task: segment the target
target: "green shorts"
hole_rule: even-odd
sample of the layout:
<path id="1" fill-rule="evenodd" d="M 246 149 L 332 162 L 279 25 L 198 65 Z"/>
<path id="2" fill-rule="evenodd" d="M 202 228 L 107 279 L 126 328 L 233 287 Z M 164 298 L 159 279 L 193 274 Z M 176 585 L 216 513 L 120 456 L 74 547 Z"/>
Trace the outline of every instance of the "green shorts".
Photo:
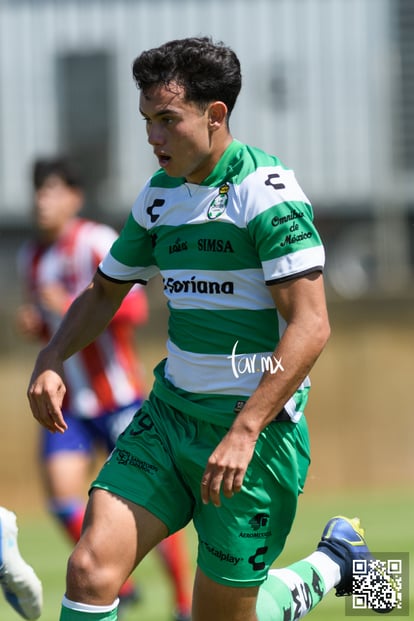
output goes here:
<path id="1" fill-rule="evenodd" d="M 304 415 L 298 423 L 286 422 L 273 422 L 262 432 L 257 442 L 255 452 L 247 471 L 241 492 L 228 499 L 223 496 L 221 508 L 203 504 L 200 495 L 200 484 L 207 460 L 226 432 L 224 427 L 207 423 L 181 413 L 161 401 L 152 393 L 118 440 L 115 449 L 92 485 L 112 492 L 146 508 L 166 524 L 171 534 L 193 521 L 198 535 L 198 565 L 205 574 L 216 582 L 234 587 L 257 586 L 265 580 L 269 568 L 281 552 L 295 516 L 298 496 L 302 490 L 310 460 L 307 426 Z"/>

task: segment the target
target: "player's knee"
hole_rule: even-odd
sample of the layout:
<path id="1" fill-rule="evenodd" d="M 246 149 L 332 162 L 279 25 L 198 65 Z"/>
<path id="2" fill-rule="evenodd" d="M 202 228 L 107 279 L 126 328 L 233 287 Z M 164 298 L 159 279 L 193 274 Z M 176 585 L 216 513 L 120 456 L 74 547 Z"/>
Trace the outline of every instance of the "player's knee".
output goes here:
<path id="1" fill-rule="evenodd" d="M 67 583 L 68 591 L 73 589 L 76 591 L 91 588 L 91 584 L 94 580 L 95 572 L 95 562 L 91 554 L 86 550 L 76 546 L 69 559 L 67 569 Z"/>
<path id="2" fill-rule="evenodd" d="M 116 574 L 111 568 L 99 562 L 95 554 L 93 554 L 87 547 L 76 546 L 69 559 L 67 569 L 67 576 L 66 595 L 70 600 L 85 603 L 98 603 L 102 605 L 111 604 L 116 598 L 122 582 Z"/>

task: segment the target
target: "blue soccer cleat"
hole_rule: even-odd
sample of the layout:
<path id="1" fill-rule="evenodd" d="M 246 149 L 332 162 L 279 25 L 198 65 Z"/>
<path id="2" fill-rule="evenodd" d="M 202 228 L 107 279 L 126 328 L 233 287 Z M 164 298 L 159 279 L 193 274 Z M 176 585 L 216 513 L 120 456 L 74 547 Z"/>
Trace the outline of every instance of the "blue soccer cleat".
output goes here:
<path id="1" fill-rule="evenodd" d="M 14 513 L 0 506 L 0 583 L 6 599 L 11 606 L 24 618 L 30 620 L 37 619 L 42 611 L 42 585 L 32 568 L 23 560 L 18 549 L 17 538 L 18 529 L 16 523 L 16 517 Z"/>
<path id="2" fill-rule="evenodd" d="M 328 521 L 322 534 L 321 540 L 318 546 L 318 550 L 326 554 L 340 566 L 341 576 L 341 580 L 336 587 L 336 596 L 352 595 L 353 589 L 353 564 L 354 560 L 366 560 L 374 558 L 369 550 L 364 537 L 364 531 L 360 524 L 360 520 L 356 517 L 351 519 L 341 516 L 336 516 Z"/>
<path id="3" fill-rule="evenodd" d="M 396 607 L 397 603 L 396 597 L 398 589 L 392 575 L 388 575 L 376 561 L 366 543 L 364 531 L 360 524 L 359 517 L 350 519 L 342 516 L 337 516 L 328 521 L 322 534 L 321 540 L 317 549 L 327 555 L 340 566 L 341 579 L 336 588 L 336 596 L 352 595 L 354 590 L 353 579 L 354 561 L 372 561 L 369 568 L 369 572 L 374 578 L 373 582 L 374 586 L 369 603 L 369 608 L 377 613 L 389 613 Z M 375 597 L 378 585 L 379 585 L 379 596 Z"/>

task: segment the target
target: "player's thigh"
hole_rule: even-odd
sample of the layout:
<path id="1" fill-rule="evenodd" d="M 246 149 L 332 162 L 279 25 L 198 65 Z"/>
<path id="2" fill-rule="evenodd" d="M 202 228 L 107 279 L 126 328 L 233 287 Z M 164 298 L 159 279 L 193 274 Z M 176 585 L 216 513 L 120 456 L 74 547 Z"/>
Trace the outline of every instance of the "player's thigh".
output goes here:
<path id="1" fill-rule="evenodd" d="M 143 507 L 105 490 L 95 489 L 91 491 L 85 517 L 84 539 L 96 546 L 102 559 L 109 561 L 113 559 L 125 556 L 135 565 L 157 544 L 168 534 L 168 529 L 162 521 Z"/>
<path id="2" fill-rule="evenodd" d="M 63 500 L 84 495 L 87 490 L 86 483 L 89 478 L 89 470 L 93 448 L 93 431 L 85 420 L 77 418 L 65 412 L 65 417 L 68 423 L 68 430 L 63 434 L 54 434 L 44 429 L 41 431 L 40 442 L 40 452 L 41 468 L 45 486 L 49 496 Z"/>
<path id="3" fill-rule="evenodd" d="M 121 585 L 145 555 L 167 535 L 167 527 L 160 520 L 145 509 L 106 490 L 94 489 L 90 495 L 85 517 L 83 533 L 72 554 L 68 566 L 68 578 L 67 591 L 69 599 L 73 599 L 87 603 L 111 604 L 116 597 Z M 87 600 L 77 599 L 85 596 Z"/>
<path id="4" fill-rule="evenodd" d="M 257 621 L 256 612 L 256 603 L 258 591 L 258 587 L 236 587 L 228 586 L 214 582 L 208 577 L 198 567 L 195 581 L 193 597 L 193 604 L 192 621 L 230 621 Z"/>

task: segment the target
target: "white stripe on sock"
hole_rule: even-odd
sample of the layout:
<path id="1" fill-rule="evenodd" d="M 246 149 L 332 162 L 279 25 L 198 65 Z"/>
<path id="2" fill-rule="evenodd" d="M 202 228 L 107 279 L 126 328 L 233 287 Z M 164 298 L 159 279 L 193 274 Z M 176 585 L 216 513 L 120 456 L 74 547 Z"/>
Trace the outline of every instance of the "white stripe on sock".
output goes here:
<path id="1" fill-rule="evenodd" d="M 63 596 L 62 605 L 67 608 L 75 611 L 91 613 L 102 613 L 109 612 L 113 610 L 118 606 L 119 602 L 119 597 L 110 605 L 104 606 L 99 606 L 80 603 L 69 600 L 66 596 Z"/>
<path id="2" fill-rule="evenodd" d="M 328 555 L 320 551 L 316 551 L 304 559 L 303 560 L 308 562 L 314 566 L 322 578 L 325 586 L 325 594 L 340 582 L 341 578 L 340 568 L 338 564 L 333 561 Z"/>
<path id="3" fill-rule="evenodd" d="M 303 584 L 303 580 L 297 573 L 293 571 L 289 568 L 283 568 L 279 569 L 270 569 L 269 574 L 274 576 L 286 584 L 289 588 L 291 590 L 300 583 Z"/>

